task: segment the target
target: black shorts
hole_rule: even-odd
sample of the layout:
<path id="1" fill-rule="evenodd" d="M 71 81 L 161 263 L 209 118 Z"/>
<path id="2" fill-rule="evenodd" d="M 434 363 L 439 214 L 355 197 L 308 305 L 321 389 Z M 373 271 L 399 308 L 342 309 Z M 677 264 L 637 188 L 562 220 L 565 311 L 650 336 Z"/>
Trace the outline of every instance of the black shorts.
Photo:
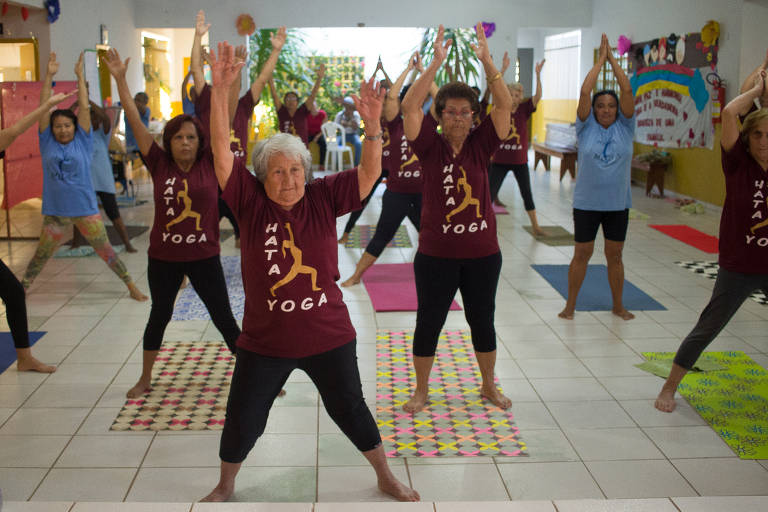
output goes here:
<path id="1" fill-rule="evenodd" d="M 112 221 L 120 217 L 120 215 L 117 203 L 115 194 L 101 191 L 97 191 L 96 193 L 98 196 L 108 218 Z"/>
<path id="2" fill-rule="evenodd" d="M 617 211 L 608 211 L 582 210 L 573 208 L 575 239 L 577 243 L 593 242 L 597 235 L 598 229 L 602 224 L 604 239 L 612 241 L 621 242 L 625 242 L 628 225 L 628 209 Z"/>

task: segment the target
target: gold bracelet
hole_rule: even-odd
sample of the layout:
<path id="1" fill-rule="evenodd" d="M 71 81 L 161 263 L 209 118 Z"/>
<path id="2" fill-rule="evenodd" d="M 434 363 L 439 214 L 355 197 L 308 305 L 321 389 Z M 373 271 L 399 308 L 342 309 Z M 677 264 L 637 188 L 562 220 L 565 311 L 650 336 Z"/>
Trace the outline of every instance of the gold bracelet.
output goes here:
<path id="1" fill-rule="evenodd" d="M 502 75 L 500 71 L 494 75 L 494 76 L 487 79 L 487 82 L 489 85 L 499 79 Z"/>
<path id="2" fill-rule="evenodd" d="M 365 140 L 369 140 L 373 141 L 382 139 L 383 135 L 383 130 L 376 135 L 372 136 L 365 134 Z"/>

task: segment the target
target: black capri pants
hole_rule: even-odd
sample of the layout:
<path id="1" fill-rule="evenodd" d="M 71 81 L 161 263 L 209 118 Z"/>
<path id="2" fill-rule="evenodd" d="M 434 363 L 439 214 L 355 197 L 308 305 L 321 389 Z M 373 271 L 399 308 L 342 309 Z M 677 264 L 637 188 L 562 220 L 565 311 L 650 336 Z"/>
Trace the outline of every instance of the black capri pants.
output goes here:
<path id="1" fill-rule="evenodd" d="M 452 301 L 457 290 L 461 291 L 465 312 L 465 317 L 470 327 L 472 342 L 475 352 L 493 352 L 496 348 L 496 336 L 494 324 L 495 304 L 495 296 L 502 263 L 501 252 L 486 257 L 459 259 L 428 256 L 418 252 L 414 260 L 414 268 L 418 305 L 413 351 L 414 356 L 431 357 L 435 355 L 439 334 L 444 324 Z"/>
<path id="2" fill-rule="evenodd" d="M 611 241 L 622 242 L 626 241 L 626 236 L 628 225 L 628 209 L 615 211 L 584 210 L 573 208 L 574 228 L 574 233 L 575 242 L 581 243 L 585 243 L 594 241 L 597 235 L 598 229 L 602 225 L 604 238 Z"/>
<path id="3" fill-rule="evenodd" d="M 382 199 L 382 208 L 379 220 L 373 237 L 366 248 L 366 252 L 378 258 L 388 243 L 392 240 L 403 220 L 407 216 L 418 232 L 420 228 L 420 218 L 422 198 L 421 194 L 409 194 L 393 192 L 388 189 L 384 193 Z"/>
<path id="4" fill-rule="evenodd" d="M 25 299 L 25 291 L 22 285 L 9 268 L 0 260 L 0 298 L 5 303 L 6 309 L 6 319 L 10 329 L 15 349 L 22 349 L 30 347 L 29 338 L 27 314 Z"/>
<path id="5" fill-rule="evenodd" d="M 211 258 L 186 262 L 170 262 L 148 257 L 148 280 L 152 303 L 148 322 L 143 336 L 143 348 L 150 351 L 159 350 L 165 330 L 172 317 L 175 300 L 184 277 L 188 276 L 191 284 L 206 307 L 214 324 L 223 336 L 228 347 L 234 354 L 236 341 L 241 332 L 232 313 L 220 258 L 217 254 Z"/>
<path id="6" fill-rule="evenodd" d="M 329 415 L 359 451 L 366 452 L 378 447 L 381 443 L 381 438 L 375 421 L 364 400 L 356 356 L 356 340 L 323 353 L 301 358 L 281 358 L 264 356 L 238 347 L 226 412 L 226 417 L 220 444 L 220 459 L 229 463 L 241 463 L 264 431 L 272 404 L 293 370 L 300 369 L 307 373 L 317 388 Z"/>
<path id="7" fill-rule="evenodd" d="M 345 234 L 351 232 L 360 216 L 372 197 L 376 189 L 381 182 L 388 174 L 388 170 L 382 170 L 382 172 L 373 186 L 370 192 L 361 202 L 361 209 L 352 211 L 344 229 Z"/>
<path id="8" fill-rule="evenodd" d="M 500 188 L 509 170 L 513 172 L 517 182 L 522 197 L 524 202 L 525 211 L 535 210 L 535 204 L 533 198 L 531 189 L 529 168 L 527 163 L 521 164 L 503 164 L 491 163 L 489 170 L 489 185 L 492 201 L 497 200 Z"/>
<path id="9" fill-rule="evenodd" d="M 120 213 L 118 207 L 116 199 L 116 194 L 102 191 L 95 191 L 99 198 L 106 214 L 109 219 L 113 222 L 120 217 Z"/>

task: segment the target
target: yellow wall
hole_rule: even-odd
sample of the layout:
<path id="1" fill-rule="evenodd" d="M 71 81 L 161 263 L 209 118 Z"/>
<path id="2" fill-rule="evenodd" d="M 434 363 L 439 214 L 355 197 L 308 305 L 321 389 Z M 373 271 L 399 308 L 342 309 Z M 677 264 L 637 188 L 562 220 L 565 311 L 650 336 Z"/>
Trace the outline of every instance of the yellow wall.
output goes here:
<path id="1" fill-rule="evenodd" d="M 532 116 L 532 124 L 531 137 L 540 142 L 545 142 L 546 123 L 573 123 L 576 119 L 576 113 L 578 100 L 551 100 L 541 99 L 538 104 L 536 112 Z"/>

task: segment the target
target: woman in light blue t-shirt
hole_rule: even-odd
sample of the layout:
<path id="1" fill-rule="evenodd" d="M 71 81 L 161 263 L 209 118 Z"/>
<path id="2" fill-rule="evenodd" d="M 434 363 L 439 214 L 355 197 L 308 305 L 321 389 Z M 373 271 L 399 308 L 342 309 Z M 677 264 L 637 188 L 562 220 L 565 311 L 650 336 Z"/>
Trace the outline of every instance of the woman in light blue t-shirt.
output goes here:
<path id="1" fill-rule="evenodd" d="M 630 178 L 634 124 L 634 98 L 629 80 L 613 55 L 607 37 L 603 33 L 597 61 L 587 75 L 582 86 L 578 105 L 576 127 L 578 138 L 578 176 L 575 184 L 573 206 L 575 248 L 568 275 L 568 296 L 566 306 L 559 316 L 566 319 L 573 319 L 578 294 L 586 273 L 588 264 L 593 252 L 595 239 L 601 224 L 603 229 L 608 278 L 613 302 L 612 313 L 627 321 L 635 316 L 625 309 L 622 303 L 624 275 L 622 252 L 628 225 L 628 210 L 631 206 Z M 606 61 L 610 63 L 620 89 L 619 96 L 612 90 L 601 91 L 591 96 L 599 74 Z"/>

